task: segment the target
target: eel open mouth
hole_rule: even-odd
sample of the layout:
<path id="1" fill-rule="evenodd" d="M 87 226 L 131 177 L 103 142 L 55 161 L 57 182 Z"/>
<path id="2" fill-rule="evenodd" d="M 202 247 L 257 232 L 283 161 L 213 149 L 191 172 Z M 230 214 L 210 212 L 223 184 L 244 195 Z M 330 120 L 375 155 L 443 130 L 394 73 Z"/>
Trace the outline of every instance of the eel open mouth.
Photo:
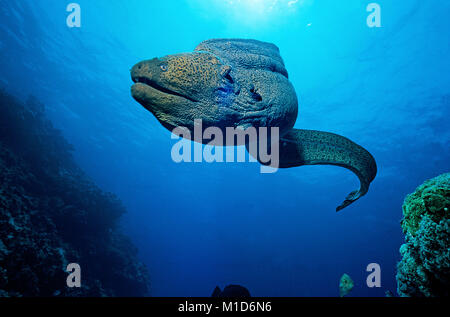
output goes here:
<path id="1" fill-rule="evenodd" d="M 143 84 L 149 86 L 154 89 L 159 91 L 160 92 L 184 98 L 191 101 L 192 102 L 197 102 L 197 100 L 187 96 L 171 90 L 162 86 L 146 77 L 140 76 L 136 77 L 133 77 L 132 79 L 134 83 L 138 83 Z"/>

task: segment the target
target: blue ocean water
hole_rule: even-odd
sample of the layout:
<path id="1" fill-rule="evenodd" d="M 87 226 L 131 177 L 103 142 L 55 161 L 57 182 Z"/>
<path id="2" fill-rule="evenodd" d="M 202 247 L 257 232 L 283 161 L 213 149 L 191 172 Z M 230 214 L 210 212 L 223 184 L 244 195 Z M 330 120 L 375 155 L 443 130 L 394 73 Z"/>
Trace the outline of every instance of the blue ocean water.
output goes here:
<path id="1" fill-rule="evenodd" d="M 377 1 L 381 8 L 382 28 L 369 28 L 366 23 L 368 1 L 300 0 L 220 0 L 138 1 L 77 0 L 82 10 L 81 28 L 67 28 L 66 21 L 68 0 L 12 1 L 0 0 L 0 87 L 25 100 L 31 93 L 46 105 L 48 116 L 75 147 L 76 160 L 101 187 L 117 194 L 129 210 L 121 226 L 138 248 L 140 259 L 149 267 L 152 296 L 209 296 L 216 285 L 239 284 L 246 286 L 254 296 L 339 296 L 338 280 L 345 272 L 356 282 L 351 296 L 384 296 L 386 290 L 396 291 L 395 271 L 400 255 L 398 250 L 404 239 L 400 226 L 403 198 L 425 180 L 448 171 L 450 159 L 450 87 L 449 2 L 433 0 Z M 130 97 L 130 68 L 139 61 L 163 55 L 192 51 L 199 42 L 212 38 L 252 38 L 277 44 L 299 98 L 299 114 L 295 127 L 333 132 L 350 138 L 370 151 L 377 161 L 378 173 L 367 195 L 337 214 L 335 208 L 349 192 L 358 186 L 358 179 L 346 169 L 329 166 L 308 166 L 282 170 L 272 174 L 260 174 L 258 163 L 173 163 L 170 153 L 175 142 L 157 120 Z M 380 263 L 382 274 L 382 288 L 366 287 L 367 264 Z"/>

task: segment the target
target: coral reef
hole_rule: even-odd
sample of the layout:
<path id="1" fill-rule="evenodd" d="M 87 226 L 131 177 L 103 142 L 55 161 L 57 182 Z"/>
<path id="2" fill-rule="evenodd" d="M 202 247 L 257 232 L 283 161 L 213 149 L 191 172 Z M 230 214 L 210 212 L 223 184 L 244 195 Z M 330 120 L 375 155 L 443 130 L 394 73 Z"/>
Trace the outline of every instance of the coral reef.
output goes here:
<path id="1" fill-rule="evenodd" d="M 415 192 L 407 196 L 403 205 L 403 214 L 402 227 L 407 242 L 400 247 L 400 252 L 403 258 L 397 265 L 397 275 L 398 293 L 402 296 L 432 297 L 449 296 L 450 284 L 450 219 L 449 215 L 450 201 L 450 172 L 427 181 L 417 188 Z"/>
<path id="2" fill-rule="evenodd" d="M 137 251 L 131 243 L 118 229 L 118 220 L 126 210 L 115 196 L 100 190 L 76 164 L 72 157 L 72 147 L 45 117 L 43 105 L 33 98 L 23 103 L 4 92 L 0 91 L 0 296 L 143 296 L 148 294 L 149 280 L 147 270 L 137 259 Z M 81 288 L 70 288 L 66 286 L 66 265 L 73 262 L 79 263 L 82 271 Z"/>
<path id="3" fill-rule="evenodd" d="M 348 274 L 344 273 L 340 279 L 339 288 L 340 297 L 343 297 L 349 294 L 352 290 L 354 286 L 354 282 L 353 281 Z"/>

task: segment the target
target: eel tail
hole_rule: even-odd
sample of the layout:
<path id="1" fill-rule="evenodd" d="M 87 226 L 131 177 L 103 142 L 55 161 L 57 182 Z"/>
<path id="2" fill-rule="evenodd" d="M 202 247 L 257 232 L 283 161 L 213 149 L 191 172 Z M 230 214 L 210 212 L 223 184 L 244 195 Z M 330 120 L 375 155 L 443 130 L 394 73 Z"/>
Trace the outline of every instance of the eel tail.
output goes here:
<path id="1" fill-rule="evenodd" d="M 367 193 L 371 182 L 373 181 L 377 173 L 377 166 L 373 157 L 367 150 L 348 139 L 342 136 L 332 133 L 310 130 L 292 129 L 280 139 L 278 168 L 287 168 L 305 165 L 334 165 L 343 167 L 348 169 L 357 175 L 360 181 L 360 188 L 351 192 L 345 199 L 343 203 L 336 208 L 336 211 L 343 209 Z"/>

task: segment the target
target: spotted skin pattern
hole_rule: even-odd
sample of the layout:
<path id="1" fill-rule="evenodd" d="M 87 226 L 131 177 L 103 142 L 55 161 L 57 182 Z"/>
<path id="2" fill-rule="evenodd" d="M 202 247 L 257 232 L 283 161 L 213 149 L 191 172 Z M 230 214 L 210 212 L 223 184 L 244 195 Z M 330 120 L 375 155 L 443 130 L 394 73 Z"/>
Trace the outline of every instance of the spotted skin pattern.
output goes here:
<path id="1" fill-rule="evenodd" d="M 349 169 L 357 175 L 360 181 L 360 189 L 350 193 L 342 204 L 336 208 L 337 211 L 341 210 L 362 196 L 368 191 L 370 183 L 374 180 L 377 172 L 376 164 L 374 159 L 368 151 L 346 138 L 336 134 L 326 132 L 311 130 L 292 129 L 289 133 L 282 138 L 280 149 L 280 157 L 283 158 L 280 162 L 280 168 L 286 168 L 307 165 L 334 165 L 343 167 Z"/>
<path id="2" fill-rule="evenodd" d="M 200 53 L 188 54 L 172 55 L 165 58 L 161 59 L 163 65 L 167 64 L 167 71 L 161 73 L 161 78 L 175 87 L 180 87 L 184 91 L 199 92 L 205 89 L 205 83 L 215 83 L 219 82 L 222 65 L 219 58 L 211 54 L 198 52 Z"/>

